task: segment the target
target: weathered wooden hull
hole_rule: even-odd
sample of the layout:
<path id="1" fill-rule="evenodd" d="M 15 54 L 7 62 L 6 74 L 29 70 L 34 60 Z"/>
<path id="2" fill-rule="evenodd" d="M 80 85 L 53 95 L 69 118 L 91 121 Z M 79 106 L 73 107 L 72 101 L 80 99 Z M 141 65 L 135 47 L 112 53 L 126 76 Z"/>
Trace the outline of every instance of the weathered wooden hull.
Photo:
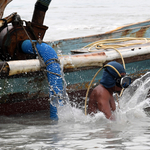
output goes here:
<path id="1" fill-rule="evenodd" d="M 50 42 L 49 43 L 56 51 L 61 49 L 64 54 L 66 54 L 70 52 L 70 47 L 72 51 L 74 49 L 79 49 L 92 42 L 104 39 L 118 38 L 125 37 L 138 37 L 149 38 L 150 32 L 150 20 L 147 21 L 141 22 L 125 26 L 120 27 L 115 30 L 101 34 L 94 35 L 83 37 L 78 38 L 64 39 L 56 41 Z"/>
<path id="2" fill-rule="evenodd" d="M 94 53 L 87 53 L 71 55 L 69 51 L 79 49 L 92 42 L 103 39 L 115 38 L 126 37 L 137 37 L 150 38 L 150 31 L 149 24 L 150 26 L 150 21 L 144 21 L 146 22 L 139 23 L 132 25 L 126 26 L 110 32 L 103 34 L 96 35 L 71 39 L 59 40 L 60 41 L 46 42 L 51 46 L 57 51 L 62 51 L 62 55 L 59 57 L 64 70 L 65 75 L 64 75 L 67 85 L 67 92 L 69 96 L 71 104 L 83 108 L 86 91 L 90 82 L 97 71 L 100 67 L 110 61 L 115 60 L 122 63 L 119 55 L 114 51 L 105 51 Z M 8 61 L 8 66 L 9 68 L 7 74 L 3 74 L 1 69 L 0 92 L 0 115 L 7 115 L 19 113 L 23 113 L 49 109 L 49 93 L 48 82 L 40 68 L 38 60 L 35 60 L 37 69 L 34 66 L 29 69 L 22 69 L 13 72 L 12 62 Z M 145 73 L 150 70 L 150 47 L 149 43 L 143 43 L 145 44 L 129 47 L 127 51 L 122 50 L 121 52 L 124 58 L 126 64 L 126 68 L 127 74 L 131 75 L 133 79 L 137 78 Z M 101 71 L 94 81 L 93 86 L 99 83 L 102 73 Z M 86 59 L 91 62 L 90 63 L 86 62 Z M 81 63 L 78 63 L 83 60 L 85 60 Z M 18 63 L 22 62 L 18 60 Z"/>

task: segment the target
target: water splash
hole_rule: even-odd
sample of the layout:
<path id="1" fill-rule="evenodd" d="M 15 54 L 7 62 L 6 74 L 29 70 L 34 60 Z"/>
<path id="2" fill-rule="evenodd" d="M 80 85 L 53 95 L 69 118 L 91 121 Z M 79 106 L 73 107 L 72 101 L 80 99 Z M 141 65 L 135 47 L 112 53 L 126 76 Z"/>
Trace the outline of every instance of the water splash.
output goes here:
<path id="1" fill-rule="evenodd" d="M 135 80 L 124 92 L 122 96 L 119 101 L 120 103 L 120 109 L 117 109 L 116 113 L 117 121 L 129 122 L 133 122 L 134 119 L 134 122 L 137 118 L 139 120 L 147 117 L 147 115 L 144 109 L 150 107 L 150 99 L 148 97 L 148 93 L 150 89 L 150 72 L 148 72 L 140 78 Z"/>

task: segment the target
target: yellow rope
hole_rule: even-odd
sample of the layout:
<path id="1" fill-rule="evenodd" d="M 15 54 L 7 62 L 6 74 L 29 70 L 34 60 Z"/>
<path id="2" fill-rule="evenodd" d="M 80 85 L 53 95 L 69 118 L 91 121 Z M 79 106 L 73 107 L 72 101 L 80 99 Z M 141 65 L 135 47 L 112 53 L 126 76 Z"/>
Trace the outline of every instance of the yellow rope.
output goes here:
<path id="1" fill-rule="evenodd" d="M 110 67 L 115 70 L 119 77 L 121 77 L 121 75 L 116 68 L 108 64 L 107 64 L 103 67 L 108 67 L 106 66 Z"/>
<path id="2" fill-rule="evenodd" d="M 89 47 L 88 50 L 90 52 L 92 52 L 96 50 L 91 50 L 94 46 L 97 49 L 106 49 L 110 48 L 115 50 L 120 54 L 122 61 L 124 69 L 126 69 L 125 67 L 125 63 L 122 55 L 118 49 L 115 48 L 126 47 L 139 44 L 144 44 L 150 42 L 150 38 L 138 38 L 129 37 L 125 38 L 121 38 L 113 39 L 108 39 L 97 41 L 88 45 L 82 48 L 86 48 Z M 90 88 L 94 80 L 98 74 L 103 68 L 100 68 L 94 76 L 89 85 L 86 93 L 85 104 L 85 115 L 87 115 L 86 107 L 87 103 L 87 99 L 89 91 Z M 119 44 L 118 45 L 116 44 L 117 45 L 112 44 L 114 45 L 103 45 L 105 44 L 116 43 L 121 42 L 130 41 L 133 40 L 145 40 L 145 42 L 137 43 L 121 44 L 123 45 Z M 121 96 L 124 90 L 124 88 L 123 88 L 120 94 L 120 96 Z M 120 77 L 119 73 L 120 74 L 115 68 L 113 68 L 118 74 Z M 110 65 L 106 65 L 103 67 L 108 66 Z M 118 101 L 118 105 L 119 105 L 119 101 L 117 100 Z M 112 66 L 111 66 L 109 67 L 114 67 Z"/>
<path id="3" fill-rule="evenodd" d="M 100 68 L 94 76 L 89 85 L 86 93 L 85 104 L 85 115 L 87 115 L 86 107 L 87 103 L 87 99 L 89 91 L 90 88 L 95 78 L 98 74 L 103 68 Z"/>
<path id="4" fill-rule="evenodd" d="M 91 52 L 98 51 L 100 49 L 105 49 L 114 48 L 112 49 L 117 48 L 126 47 L 135 45 L 144 44 L 150 42 L 150 38 L 138 38 L 130 37 L 126 37 L 124 38 L 108 39 L 97 41 L 90 44 L 82 48 L 85 49 L 83 48 L 88 48 L 88 51 Z M 134 40 L 144 40 L 145 42 L 134 43 L 132 42 L 133 43 L 123 44 L 124 43 L 120 44 L 110 44 L 113 43 L 118 43 L 123 42 L 132 41 Z M 94 46 L 97 50 L 91 50 Z"/>

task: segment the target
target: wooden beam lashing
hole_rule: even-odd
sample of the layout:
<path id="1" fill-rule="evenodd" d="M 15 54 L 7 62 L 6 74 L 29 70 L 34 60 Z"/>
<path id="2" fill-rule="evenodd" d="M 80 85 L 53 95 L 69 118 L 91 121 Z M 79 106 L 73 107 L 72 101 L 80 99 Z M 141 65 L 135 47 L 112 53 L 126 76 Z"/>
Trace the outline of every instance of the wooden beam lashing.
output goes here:
<path id="1" fill-rule="evenodd" d="M 7 77 L 9 74 L 9 70 L 10 72 L 9 66 L 7 62 L 0 62 L 0 78 Z"/>

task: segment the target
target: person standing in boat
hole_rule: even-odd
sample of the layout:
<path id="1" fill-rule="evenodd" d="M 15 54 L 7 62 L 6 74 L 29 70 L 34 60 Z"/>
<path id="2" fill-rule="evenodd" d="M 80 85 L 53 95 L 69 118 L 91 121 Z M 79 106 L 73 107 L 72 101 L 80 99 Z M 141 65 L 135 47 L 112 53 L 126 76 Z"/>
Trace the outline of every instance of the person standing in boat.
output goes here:
<path id="1" fill-rule="evenodd" d="M 103 112 L 107 119 L 114 120 L 115 120 L 115 116 L 112 115 L 112 112 L 116 110 L 116 106 L 115 101 L 113 97 L 113 93 L 115 92 L 120 93 L 123 88 L 127 88 L 130 84 L 131 82 L 131 78 L 126 76 L 126 72 L 123 66 L 119 63 L 115 61 L 111 61 L 113 62 L 109 62 L 106 66 L 105 64 L 104 69 L 102 77 L 99 85 L 94 88 L 90 96 L 88 106 L 88 114 L 92 115 L 98 112 L 99 111 Z"/>

